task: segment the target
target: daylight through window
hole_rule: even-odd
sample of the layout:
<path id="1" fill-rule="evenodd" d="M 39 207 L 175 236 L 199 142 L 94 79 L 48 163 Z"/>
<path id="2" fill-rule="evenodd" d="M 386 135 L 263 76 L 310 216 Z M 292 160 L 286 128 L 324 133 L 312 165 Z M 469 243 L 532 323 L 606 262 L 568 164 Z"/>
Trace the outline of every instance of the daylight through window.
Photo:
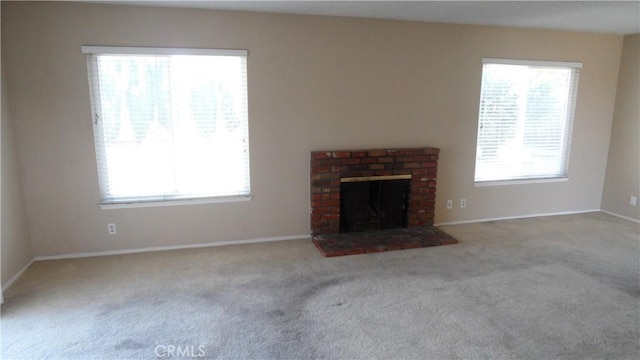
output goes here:
<path id="1" fill-rule="evenodd" d="M 246 51 L 223 50 L 134 48 L 82 47 L 83 52 L 88 54 L 88 62 L 98 171 L 103 204 L 160 201 L 241 196 L 250 195 L 246 59 Z"/>
<path id="2" fill-rule="evenodd" d="M 568 166 L 574 111 L 580 63 L 537 62 L 491 59 L 484 59 L 479 116 L 475 173 L 475 183 L 501 181 L 566 178 L 568 174 Z"/>

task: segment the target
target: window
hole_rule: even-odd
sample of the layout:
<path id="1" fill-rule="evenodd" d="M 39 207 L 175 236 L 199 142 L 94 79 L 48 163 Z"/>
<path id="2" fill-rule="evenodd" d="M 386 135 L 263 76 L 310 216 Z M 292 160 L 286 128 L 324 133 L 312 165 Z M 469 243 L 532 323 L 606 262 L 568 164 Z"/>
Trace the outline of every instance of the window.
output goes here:
<path id="1" fill-rule="evenodd" d="M 120 48 L 84 46 L 82 52 L 87 53 L 93 115 L 95 144 L 102 201 L 103 205 L 114 204 L 194 199 L 218 199 L 222 197 L 249 197 L 250 191 L 246 63 L 246 51 L 232 50 L 172 49 L 160 48 Z"/>
<path id="2" fill-rule="evenodd" d="M 541 62 L 488 59 L 483 59 L 483 67 L 474 183 L 479 184 L 498 181 L 502 181 L 567 178 L 574 109 L 580 68 L 581 64 L 575 63 Z"/>

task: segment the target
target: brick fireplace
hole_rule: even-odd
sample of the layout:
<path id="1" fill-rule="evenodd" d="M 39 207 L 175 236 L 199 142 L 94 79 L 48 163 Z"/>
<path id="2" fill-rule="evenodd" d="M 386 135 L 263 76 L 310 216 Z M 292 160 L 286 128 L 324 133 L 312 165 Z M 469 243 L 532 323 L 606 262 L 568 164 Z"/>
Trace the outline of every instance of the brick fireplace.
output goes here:
<path id="1" fill-rule="evenodd" d="M 410 185 L 407 214 L 407 227 L 432 226 L 434 217 L 437 167 L 439 148 L 425 148 L 385 149 L 324 151 L 311 151 L 311 235 L 335 234 L 340 232 L 341 189 L 340 185 L 345 179 L 362 177 L 382 180 L 399 176 L 410 177 Z"/>

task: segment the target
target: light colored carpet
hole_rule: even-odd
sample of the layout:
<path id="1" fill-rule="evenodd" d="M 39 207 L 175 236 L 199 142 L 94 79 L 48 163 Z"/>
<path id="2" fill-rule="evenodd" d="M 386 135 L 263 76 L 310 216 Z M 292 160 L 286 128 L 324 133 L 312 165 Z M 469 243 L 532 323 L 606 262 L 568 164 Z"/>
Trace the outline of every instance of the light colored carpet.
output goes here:
<path id="1" fill-rule="evenodd" d="M 478 359 L 638 359 L 640 355 L 640 248 L 639 225 L 600 213 L 594 213 L 441 227 L 461 242 L 455 245 L 324 259 L 308 240 L 42 262 L 35 263 L 6 293 L 2 313 L 2 358 L 139 359 L 181 358 Z"/>

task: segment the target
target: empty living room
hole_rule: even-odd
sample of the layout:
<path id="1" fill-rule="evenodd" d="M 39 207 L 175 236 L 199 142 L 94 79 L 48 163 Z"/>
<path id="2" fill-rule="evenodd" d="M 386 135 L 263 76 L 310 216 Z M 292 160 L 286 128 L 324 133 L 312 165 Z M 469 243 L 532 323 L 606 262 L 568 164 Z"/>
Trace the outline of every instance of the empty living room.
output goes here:
<path id="1" fill-rule="evenodd" d="M 640 359 L 640 5 L 638 1 L 85 1 L 1 1 L 1 138 L 0 359 Z"/>

